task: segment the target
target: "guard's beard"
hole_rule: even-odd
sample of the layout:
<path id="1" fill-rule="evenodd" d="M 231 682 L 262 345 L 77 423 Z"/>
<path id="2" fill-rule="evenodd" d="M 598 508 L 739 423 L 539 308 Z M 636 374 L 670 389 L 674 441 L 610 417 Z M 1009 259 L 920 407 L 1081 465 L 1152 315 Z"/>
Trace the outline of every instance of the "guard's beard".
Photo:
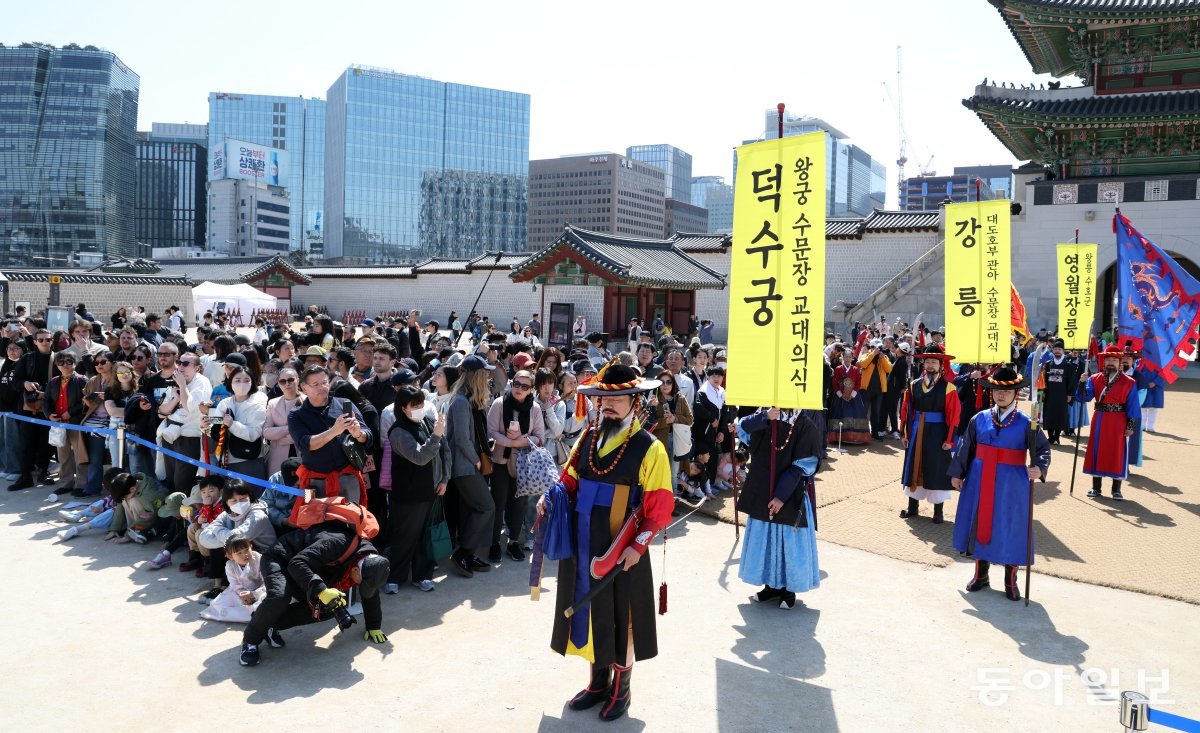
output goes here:
<path id="1" fill-rule="evenodd" d="M 1118 370 L 1117 366 L 1105 366 L 1105 373 L 1110 379 L 1117 374 Z"/>
<path id="2" fill-rule="evenodd" d="M 629 427 L 632 421 L 635 410 L 631 409 L 629 413 L 622 419 L 605 417 L 601 419 L 600 426 L 600 434 L 606 437 L 617 433 Z"/>

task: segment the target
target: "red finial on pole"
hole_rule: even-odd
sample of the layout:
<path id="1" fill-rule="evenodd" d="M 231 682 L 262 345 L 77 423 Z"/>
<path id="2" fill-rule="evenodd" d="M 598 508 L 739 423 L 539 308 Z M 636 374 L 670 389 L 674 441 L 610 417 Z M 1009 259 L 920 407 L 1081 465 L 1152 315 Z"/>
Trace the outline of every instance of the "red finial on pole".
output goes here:
<path id="1" fill-rule="evenodd" d="M 781 102 L 777 104 L 778 122 L 778 138 L 782 139 L 784 135 L 783 131 L 784 117 L 785 104 Z"/>
<path id="2" fill-rule="evenodd" d="M 982 183 L 980 178 L 976 178 L 975 182 L 976 194 L 976 202 L 979 202 L 981 199 L 981 183 Z"/>

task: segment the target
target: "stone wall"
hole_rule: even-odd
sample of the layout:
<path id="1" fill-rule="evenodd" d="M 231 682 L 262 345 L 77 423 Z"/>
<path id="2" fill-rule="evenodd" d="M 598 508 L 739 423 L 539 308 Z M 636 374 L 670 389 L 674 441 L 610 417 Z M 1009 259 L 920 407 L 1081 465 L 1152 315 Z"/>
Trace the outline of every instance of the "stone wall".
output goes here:
<path id="1" fill-rule="evenodd" d="M 183 285 L 157 286 L 63 282 L 60 286 L 60 305 L 72 307 L 83 301 L 91 313 L 106 327 L 111 327 L 110 316 L 123 306 L 132 311 L 134 306 L 143 305 L 148 313 L 164 314 L 168 306 L 177 305 L 183 310 L 185 323 L 191 325 L 194 314 L 191 288 Z M 47 303 L 49 284 L 40 282 L 19 282 L 9 281 L 9 310 L 15 310 L 16 302 L 29 302 L 31 314 L 44 313 Z"/>

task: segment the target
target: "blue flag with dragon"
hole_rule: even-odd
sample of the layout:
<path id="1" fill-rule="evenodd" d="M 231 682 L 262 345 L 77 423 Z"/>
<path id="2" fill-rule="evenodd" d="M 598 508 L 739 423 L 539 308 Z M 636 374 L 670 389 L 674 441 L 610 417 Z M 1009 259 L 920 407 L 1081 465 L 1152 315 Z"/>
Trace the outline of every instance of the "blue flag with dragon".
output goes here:
<path id="1" fill-rule="evenodd" d="M 1130 220 L 1118 211 L 1115 215 L 1113 224 L 1117 239 L 1117 304 L 1118 346 L 1142 352 L 1143 365 L 1160 373 L 1169 384 L 1177 378 L 1174 369 L 1186 367 L 1186 360 L 1180 353 L 1190 355 L 1195 351 L 1196 327 L 1200 320 L 1200 283 L 1176 261 L 1134 228 Z"/>

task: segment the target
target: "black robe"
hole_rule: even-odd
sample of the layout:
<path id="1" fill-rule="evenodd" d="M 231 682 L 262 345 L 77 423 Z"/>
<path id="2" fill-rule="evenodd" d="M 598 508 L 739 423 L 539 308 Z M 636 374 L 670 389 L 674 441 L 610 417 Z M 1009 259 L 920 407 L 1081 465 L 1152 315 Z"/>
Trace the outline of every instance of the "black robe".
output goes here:
<path id="1" fill-rule="evenodd" d="M 1068 396 L 1072 395 L 1077 385 L 1079 375 L 1076 362 L 1065 355 L 1060 364 L 1056 364 L 1053 357 L 1042 365 L 1042 372 L 1045 377 L 1044 403 L 1043 414 L 1044 427 L 1049 433 L 1070 429 Z"/>
<path id="2" fill-rule="evenodd" d="M 780 486 L 780 477 L 795 460 L 820 456 L 821 436 L 812 421 L 802 413 L 796 417 L 794 426 L 783 421 L 775 421 L 774 447 L 776 447 L 774 485 L 771 476 L 772 429 L 764 411 L 743 420 L 742 426 L 750 435 L 750 461 L 748 475 L 739 495 L 737 506 L 738 510 L 757 520 L 795 526 L 808 526 L 803 511 L 802 487 Z M 775 495 L 783 501 L 783 506 L 773 519 L 769 515 L 768 504 Z"/>

